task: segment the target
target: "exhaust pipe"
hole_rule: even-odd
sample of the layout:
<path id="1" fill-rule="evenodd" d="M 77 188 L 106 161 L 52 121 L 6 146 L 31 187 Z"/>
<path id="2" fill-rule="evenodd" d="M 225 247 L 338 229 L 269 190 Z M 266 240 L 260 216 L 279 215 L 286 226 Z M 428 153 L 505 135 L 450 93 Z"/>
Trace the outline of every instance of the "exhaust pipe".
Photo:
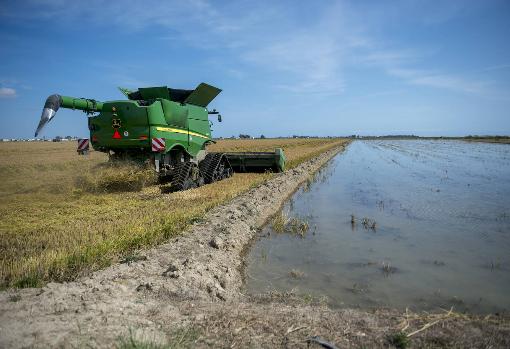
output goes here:
<path id="1" fill-rule="evenodd" d="M 48 97 L 46 101 L 42 112 L 40 121 L 35 133 L 36 138 L 40 132 L 49 121 L 53 118 L 60 107 L 62 103 L 62 99 L 60 95 L 55 94 Z"/>

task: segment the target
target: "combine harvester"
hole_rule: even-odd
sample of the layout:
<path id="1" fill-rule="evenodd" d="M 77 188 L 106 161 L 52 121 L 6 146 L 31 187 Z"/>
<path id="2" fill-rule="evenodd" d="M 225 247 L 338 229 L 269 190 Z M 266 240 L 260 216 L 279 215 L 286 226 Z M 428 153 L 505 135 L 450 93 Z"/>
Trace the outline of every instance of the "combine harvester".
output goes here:
<path id="1" fill-rule="evenodd" d="M 171 183 L 172 191 L 185 190 L 231 177 L 234 172 L 262 172 L 267 171 L 282 172 L 285 168 L 285 157 L 282 149 L 277 149 L 273 152 L 261 152 L 229 153 L 207 152 L 206 147 L 212 143 L 211 124 L 208 117 L 211 113 L 219 116 L 217 121 L 221 122 L 221 116 L 216 110 L 208 111 L 207 106 L 222 90 L 201 82 L 194 90 L 173 89 L 165 86 L 141 88 L 135 91 L 119 88 L 128 100 L 100 102 L 92 99 L 78 98 L 56 95 L 52 95 L 47 98 L 35 136 L 37 137 L 41 130 L 55 115 L 59 108 L 77 109 L 85 112 L 88 116 L 88 124 L 90 132 L 90 139 L 93 149 L 109 154 L 111 160 L 124 159 L 152 164 L 162 181 Z M 88 151 L 88 139 L 79 140 L 78 152 L 82 153 Z"/>

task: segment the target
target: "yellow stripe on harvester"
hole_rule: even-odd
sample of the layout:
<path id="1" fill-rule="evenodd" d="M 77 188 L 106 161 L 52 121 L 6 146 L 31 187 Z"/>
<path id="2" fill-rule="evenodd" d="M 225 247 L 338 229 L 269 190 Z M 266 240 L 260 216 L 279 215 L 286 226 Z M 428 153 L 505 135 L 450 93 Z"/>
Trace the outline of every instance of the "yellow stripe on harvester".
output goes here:
<path id="1" fill-rule="evenodd" d="M 203 138 L 207 139 L 211 138 L 207 136 L 199 133 L 194 132 L 190 132 L 186 130 L 172 128 L 166 127 L 156 127 L 156 130 L 160 131 L 164 131 L 177 133 L 186 134 Z"/>

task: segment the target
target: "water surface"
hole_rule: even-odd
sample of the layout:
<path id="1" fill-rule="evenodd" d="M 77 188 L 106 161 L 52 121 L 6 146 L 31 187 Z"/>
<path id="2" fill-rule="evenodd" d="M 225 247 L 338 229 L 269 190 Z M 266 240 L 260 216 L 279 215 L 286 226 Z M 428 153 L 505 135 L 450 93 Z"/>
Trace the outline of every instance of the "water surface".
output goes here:
<path id="1" fill-rule="evenodd" d="M 318 173 L 313 181 L 299 190 L 286 205 L 283 211 L 290 217 L 299 217 L 308 222 L 310 228 L 304 237 L 274 232 L 271 226 L 265 227 L 248 257 L 246 276 L 248 292 L 255 293 L 276 290 L 327 296 L 331 305 L 367 308 L 385 306 L 418 310 L 444 308 L 477 312 L 497 312 L 510 310 L 510 145 L 449 141 L 393 141 L 356 141 Z M 370 220 L 369 227 L 362 224 L 363 217 Z"/>

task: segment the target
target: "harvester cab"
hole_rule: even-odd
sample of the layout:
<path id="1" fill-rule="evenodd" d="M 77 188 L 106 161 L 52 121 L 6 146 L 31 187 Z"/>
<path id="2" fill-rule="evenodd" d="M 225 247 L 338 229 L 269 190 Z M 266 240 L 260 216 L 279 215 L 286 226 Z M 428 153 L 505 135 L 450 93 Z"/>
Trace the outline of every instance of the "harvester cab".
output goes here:
<path id="1" fill-rule="evenodd" d="M 175 89 L 164 86 L 133 89 L 118 88 L 129 100 L 100 102 L 92 99 L 79 98 L 57 95 L 52 95 L 47 98 L 36 133 L 36 137 L 46 124 L 53 119 L 59 108 L 78 109 L 89 115 L 88 122 L 91 143 L 94 150 L 108 153 L 111 159 L 128 159 L 143 162 L 150 160 L 162 180 L 170 181 L 174 190 L 182 190 L 230 177 L 234 171 L 261 171 L 270 170 L 279 172 L 284 170 L 285 158 L 281 149 L 273 153 L 213 153 L 206 150 L 207 145 L 214 142 L 212 136 L 209 115 L 217 115 L 220 122 L 222 117 L 215 109 L 210 111 L 206 108 L 222 90 L 202 82 L 193 90 Z"/>

